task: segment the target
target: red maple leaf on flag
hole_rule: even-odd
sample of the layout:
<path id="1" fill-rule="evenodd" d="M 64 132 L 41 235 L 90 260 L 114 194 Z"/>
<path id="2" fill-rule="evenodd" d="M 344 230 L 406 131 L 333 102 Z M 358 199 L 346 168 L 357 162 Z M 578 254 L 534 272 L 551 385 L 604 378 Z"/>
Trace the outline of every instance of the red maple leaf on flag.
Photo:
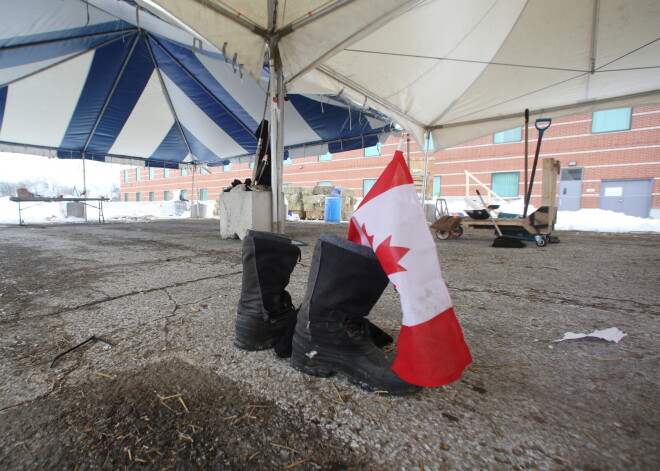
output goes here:
<path id="1" fill-rule="evenodd" d="M 365 224 L 362 224 L 362 230 L 369 243 L 369 244 L 373 249 L 373 242 L 374 236 L 372 235 L 370 236 L 367 231 L 366 226 Z"/>
<path id="2" fill-rule="evenodd" d="M 385 239 L 375 250 L 376 255 L 380 262 L 386 274 L 388 275 L 407 270 L 398 263 L 410 249 L 406 247 L 398 246 L 392 246 L 391 243 L 392 236 L 391 235 Z"/>

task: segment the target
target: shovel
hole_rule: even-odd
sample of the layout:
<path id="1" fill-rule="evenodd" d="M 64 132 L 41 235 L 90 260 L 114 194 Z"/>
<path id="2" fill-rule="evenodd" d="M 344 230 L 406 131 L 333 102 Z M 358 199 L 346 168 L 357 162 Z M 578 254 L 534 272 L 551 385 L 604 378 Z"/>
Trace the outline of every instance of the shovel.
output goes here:
<path id="1" fill-rule="evenodd" d="M 476 190 L 477 195 L 478 195 L 482 205 L 488 214 L 490 219 L 494 226 L 498 235 L 493 242 L 492 247 L 522 248 L 526 246 L 521 240 L 504 236 L 491 214 L 479 191 L 480 190 Z"/>
<path id="2" fill-rule="evenodd" d="M 539 157 L 540 149 L 543 136 L 544 132 L 550 127 L 552 120 L 549 118 L 544 118 L 542 119 L 537 119 L 535 122 L 535 126 L 538 132 L 538 137 L 536 150 L 535 157 L 532 168 L 531 177 L 529 183 L 525 200 L 525 205 L 523 215 L 523 219 L 527 218 L 527 213 L 531 198 L 533 184 L 534 180 Z"/>
<path id="3" fill-rule="evenodd" d="M 528 159 L 529 127 L 529 109 L 525 109 L 525 130 L 524 134 L 525 144 L 524 149 L 525 149 L 524 172 L 524 179 L 525 177 L 524 186 L 524 193 L 525 199 L 524 203 L 526 204 L 526 197 L 528 190 Z"/>

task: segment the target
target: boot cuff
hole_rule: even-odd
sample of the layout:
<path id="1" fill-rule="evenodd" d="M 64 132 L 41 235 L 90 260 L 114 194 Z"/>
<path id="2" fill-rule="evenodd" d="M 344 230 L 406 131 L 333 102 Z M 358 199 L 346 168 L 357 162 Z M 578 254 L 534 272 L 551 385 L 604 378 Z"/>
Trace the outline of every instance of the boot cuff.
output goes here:
<path id="1" fill-rule="evenodd" d="M 323 232 L 320 239 L 325 242 L 342 248 L 361 256 L 366 257 L 373 259 L 376 259 L 375 253 L 371 247 L 366 246 L 359 244 L 353 242 L 328 232 Z"/>
<path id="2" fill-rule="evenodd" d="M 268 239 L 284 243 L 291 244 L 291 237 L 284 235 L 270 232 L 258 231 L 248 229 L 246 232 L 246 237 L 251 237 L 257 239 Z"/>

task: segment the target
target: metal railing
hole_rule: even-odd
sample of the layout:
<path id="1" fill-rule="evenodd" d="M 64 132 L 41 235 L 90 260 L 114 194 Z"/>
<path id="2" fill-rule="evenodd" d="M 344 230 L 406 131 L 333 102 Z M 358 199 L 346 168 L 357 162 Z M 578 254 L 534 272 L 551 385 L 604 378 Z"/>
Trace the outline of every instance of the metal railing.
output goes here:
<path id="1" fill-rule="evenodd" d="M 503 199 L 489 187 L 483 183 L 477 178 L 465 169 L 466 180 L 465 182 L 466 194 L 465 192 L 466 197 L 471 197 L 470 186 L 475 184 L 469 180 L 474 180 L 477 186 L 481 189 L 486 192 L 486 200 L 488 204 L 492 204 L 494 198 L 502 202 Z"/>

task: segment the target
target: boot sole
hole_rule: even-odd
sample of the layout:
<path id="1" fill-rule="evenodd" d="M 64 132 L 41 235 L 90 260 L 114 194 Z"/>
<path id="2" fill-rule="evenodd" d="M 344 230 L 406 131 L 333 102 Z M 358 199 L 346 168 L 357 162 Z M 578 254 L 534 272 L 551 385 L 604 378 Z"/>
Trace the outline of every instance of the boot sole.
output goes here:
<path id="1" fill-rule="evenodd" d="M 318 377 L 328 377 L 334 374 L 340 374 L 350 382 L 365 390 L 372 392 L 378 391 L 388 395 L 397 396 L 403 396 L 411 394 L 421 390 L 420 387 L 407 383 L 398 388 L 391 388 L 387 390 L 380 389 L 357 377 L 361 373 L 350 366 L 344 366 L 341 362 L 337 362 L 331 359 L 326 360 L 318 355 L 318 354 L 311 358 L 296 351 L 295 345 L 294 350 L 291 360 L 291 366 L 295 369 L 307 375 Z"/>
<path id="2" fill-rule="evenodd" d="M 258 344 L 245 342 L 235 339 L 234 346 L 239 349 L 247 351 L 257 351 L 270 349 L 274 347 L 274 342 L 270 342 L 263 344 Z"/>
<path id="3" fill-rule="evenodd" d="M 248 316 L 239 314 L 236 319 L 234 345 L 240 349 L 250 351 L 258 351 L 273 348 L 277 337 L 281 332 L 273 332 L 272 327 L 267 323 L 260 319 L 255 319 Z"/>
<path id="4" fill-rule="evenodd" d="M 312 359 L 306 360 L 302 360 L 297 356 L 293 354 L 291 361 L 291 366 L 295 369 L 305 374 L 317 377 L 328 377 L 336 372 L 325 363 L 316 361 Z"/>

